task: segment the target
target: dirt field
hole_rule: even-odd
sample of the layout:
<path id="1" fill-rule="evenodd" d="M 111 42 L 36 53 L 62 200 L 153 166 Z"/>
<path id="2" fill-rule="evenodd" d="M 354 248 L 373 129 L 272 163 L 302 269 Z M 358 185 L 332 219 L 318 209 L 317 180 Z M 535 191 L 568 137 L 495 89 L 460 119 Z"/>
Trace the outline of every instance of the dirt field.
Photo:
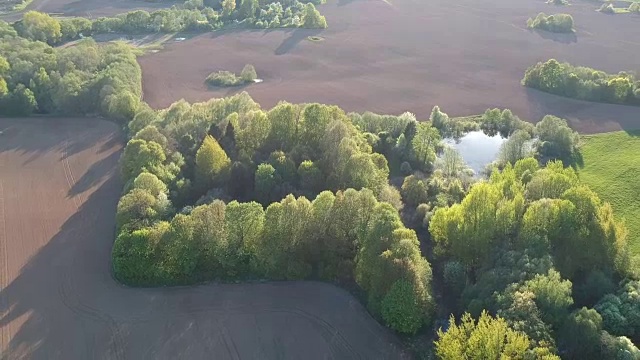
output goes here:
<path id="1" fill-rule="evenodd" d="M 0 19 L 7 21 L 14 21 L 20 19 L 25 11 L 33 10 L 57 15 L 72 16 L 79 16 L 93 18 L 104 16 L 110 16 L 134 10 L 143 9 L 149 11 L 161 8 L 171 7 L 174 1 L 168 0 L 153 2 L 142 0 L 34 0 L 22 12 L 0 15 Z"/>
<path id="2" fill-rule="evenodd" d="M 116 173 L 122 141 L 117 125 L 101 121 L 32 118 L 10 120 L 0 118 L 0 221 L 0 348 L 3 359 L 187 359 L 205 358 L 226 359 L 393 359 L 401 357 L 394 338 L 366 312 L 359 302 L 343 290 L 323 283 L 298 282 L 230 285 L 207 285 L 185 288 L 134 289 L 118 285 L 110 276 L 110 252 L 114 234 L 115 208 L 122 186 Z"/>
<path id="3" fill-rule="evenodd" d="M 569 119 L 578 130 L 589 133 L 622 128 L 640 128 L 640 108 L 588 103 L 561 98 L 524 88 L 519 84 L 528 66 L 552 58 L 616 73 L 623 70 L 640 71 L 640 17 L 628 15 L 611 16 L 594 11 L 597 5 L 577 0 L 569 7 L 555 7 L 542 0 L 496 0 L 480 2 L 476 0 L 388 0 L 331 0 L 320 8 L 330 27 L 324 31 L 300 30 L 248 31 L 205 34 L 183 42 L 170 44 L 161 52 L 141 58 L 145 100 L 155 107 L 164 107 L 181 98 L 194 101 L 224 96 L 239 90 L 207 90 L 203 79 L 214 70 L 240 71 L 246 63 L 254 64 L 260 77 L 266 81 L 244 88 L 265 107 L 271 107 L 280 100 L 337 104 L 350 111 L 370 110 L 383 113 L 399 113 L 409 110 L 424 118 L 436 103 L 452 116 L 477 114 L 490 107 L 510 108 L 521 117 L 536 121 L 549 112 Z M 542 12 L 569 12 L 575 17 L 577 35 L 556 35 L 526 30 L 526 19 Z M 310 35 L 321 35 L 326 41 L 312 42 L 306 39 Z"/>

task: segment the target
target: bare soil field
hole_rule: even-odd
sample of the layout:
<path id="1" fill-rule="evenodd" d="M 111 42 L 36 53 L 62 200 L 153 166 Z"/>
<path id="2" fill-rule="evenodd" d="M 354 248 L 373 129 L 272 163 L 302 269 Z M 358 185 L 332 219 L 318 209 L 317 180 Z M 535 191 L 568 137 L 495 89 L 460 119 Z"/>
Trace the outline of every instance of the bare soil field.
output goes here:
<path id="1" fill-rule="evenodd" d="M 640 70 L 640 16 L 608 15 L 597 12 L 595 3 L 574 1 L 571 6 L 558 7 L 546 4 L 544 0 L 494 0 L 490 1 L 464 0 L 331 0 L 319 10 L 326 16 L 329 28 L 323 31 L 307 30 L 232 31 L 204 34 L 183 42 L 167 45 L 164 50 L 140 58 L 145 100 L 156 108 L 166 107 L 176 100 L 200 101 L 245 90 L 265 107 L 271 107 L 281 100 L 293 102 L 319 102 L 339 105 L 349 111 L 371 111 L 395 114 L 410 110 L 425 119 L 436 104 L 453 116 L 478 114 L 490 107 L 510 108 L 522 118 L 537 122 L 543 115 L 554 114 L 569 119 L 577 130 L 588 133 L 619 129 L 640 128 L 640 108 L 575 101 L 524 88 L 520 83 L 527 67 L 550 58 L 596 68 L 613 73 Z M 208 90 L 203 81 L 210 72 L 218 70 L 240 71 L 246 63 L 253 64 L 264 82 L 237 89 Z M 526 29 L 526 20 L 540 12 L 552 13 L 567 12 L 574 16 L 577 31 L 575 35 L 543 33 Z M 325 41 L 313 42 L 306 38 L 311 35 L 321 35 Z"/>
<path id="2" fill-rule="evenodd" d="M 21 12 L 7 14 L 3 16 L 0 15 L 0 19 L 7 21 L 13 21 L 18 20 L 22 17 L 22 13 L 26 11 L 32 10 L 49 13 L 53 15 L 78 16 L 93 18 L 104 16 L 110 16 L 134 10 L 140 9 L 150 11 L 158 9 L 171 7 L 176 1 L 168 0 L 153 2 L 142 0 L 34 0 Z"/>
<path id="3" fill-rule="evenodd" d="M 132 289 L 120 285 L 111 278 L 110 254 L 114 233 L 115 209 L 122 187 L 117 168 L 123 140 L 117 125 L 104 121 L 81 119 L 30 118 L 26 119 L 0 119 L 0 268 L 0 350 L 2 359 L 189 359 L 205 358 L 226 359 L 395 359 L 403 357 L 394 337 L 369 316 L 361 304 L 345 291 L 328 284 L 308 282 L 299 282 L 228 285 L 211 284 L 185 288 Z"/>

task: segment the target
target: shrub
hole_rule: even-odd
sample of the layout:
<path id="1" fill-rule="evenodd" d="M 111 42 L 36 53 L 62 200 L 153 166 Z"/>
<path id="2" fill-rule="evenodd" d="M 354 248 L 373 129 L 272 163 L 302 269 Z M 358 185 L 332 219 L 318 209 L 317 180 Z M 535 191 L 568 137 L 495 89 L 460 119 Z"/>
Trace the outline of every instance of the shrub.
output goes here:
<path id="1" fill-rule="evenodd" d="M 539 29 L 552 32 L 561 33 L 569 33 L 574 31 L 573 28 L 574 22 L 572 16 L 568 14 L 557 14 L 548 16 L 543 13 L 539 13 L 535 19 L 528 18 L 527 25 L 530 28 Z"/>
<path id="2" fill-rule="evenodd" d="M 254 82 L 257 77 L 256 71 L 253 65 L 247 64 L 243 69 L 239 76 L 229 71 L 219 71 L 211 73 L 206 79 L 205 81 L 208 85 L 213 86 L 228 87 L 241 85 Z"/>

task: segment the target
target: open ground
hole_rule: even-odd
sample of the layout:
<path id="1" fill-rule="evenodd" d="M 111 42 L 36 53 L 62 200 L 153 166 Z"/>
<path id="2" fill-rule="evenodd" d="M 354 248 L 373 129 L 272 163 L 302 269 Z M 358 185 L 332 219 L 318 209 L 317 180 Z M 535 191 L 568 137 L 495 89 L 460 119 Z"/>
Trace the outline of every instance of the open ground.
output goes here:
<path id="1" fill-rule="evenodd" d="M 293 102 L 318 102 L 338 105 L 349 111 L 373 111 L 383 113 L 415 112 L 419 118 L 426 118 L 435 104 L 453 116 L 478 114 L 491 107 L 509 108 L 526 120 L 537 121 L 546 114 L 554 114 L 568 119 L 579 132 L 588 133 L 640 127 L 640 108 L 578 101 L 542 93 L 523 87 L 520 82 L 527 67 L 550 58 L 599 69 L 612 73 L 640 70 L 640 16 L 610 16 L 594 11 L 598 7 L 591 2 L 574 1 L 571 6 L 556 7 L 539 0 L 495 0 L 490 2 L 437 0 L 332 0 L 318 9 L 326 16 L 329 28 L 323 31 L 311 30 L 227 31 L 203 34 L 179 43 L 172 43 L 163 50 L 140 58 L 145 100 L 156 108 L 166 107 L 176 100 L 201 101 L 246 89 L 263 107 L 271 107 L 281 100 Z M 210 72 L 220 70 L 239 71 L 247 63 L 253 64 L 264 82 L 237 89 L 208 90 L 203 80 Z M 526 20 L 543 11 L 547 13 L 564 12 L 572 14 L 576 23 L 576 34 L 553 34 L 526 30 Z M 307 39 L 311 35 L 323 36 L 324 41 L 315 42 Z"/>
<path id="2" fill-rule="evenodd" d="M 169 7 L 176 2 L 168 0 L 152 2 L 143 0 L 39 0 L 33 0 L 23 11 L 0 15 L 0 19 L 7 21 L 14 21 L 19 20 L 24 12 L 32 10 L 48 13 L 52 15 L 79 16 L 93 18 L 104 16 L 111 16 L 129 11 L 141 9 L 149 11 Z"/>
<path id="3" fill-rule="evenodd" d="M 121 286 L 111 276 L 110 253 L 114 235 L 115 207 L 122 188 L 117 169 L 123 140 L 117 125 L 105 121 L 82 119 L 29 118 L 25 119 L 0 119 L 0 345 L 1 359 L 177 359 L 181 358 L 252 359 L 402 358 L 396 339 L 370 316 L 357 300 L 345 291 L 329 284 L 309 282 L 292 282 L 230 285 L 213 284 L 184 288 L 133 289 Z"/>

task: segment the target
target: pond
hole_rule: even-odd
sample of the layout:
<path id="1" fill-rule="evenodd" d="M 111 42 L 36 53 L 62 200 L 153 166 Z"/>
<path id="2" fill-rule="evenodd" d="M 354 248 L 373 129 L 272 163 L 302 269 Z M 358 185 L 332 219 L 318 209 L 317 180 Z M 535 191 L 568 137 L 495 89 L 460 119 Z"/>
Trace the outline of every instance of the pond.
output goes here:
<path id="1" fill-rule="evenodd" d="M 499 135 L 489 136 L 481 131 L 474 131 L 469 133 L 457 140 L 450 138 L 444 140 L 445 143 L 455 148 L 462 156 L 470 168 L 477 174 L 484 170 L 485 166 L 495 160 L 498 154 L 501 145 L 506 140 Z"/>

